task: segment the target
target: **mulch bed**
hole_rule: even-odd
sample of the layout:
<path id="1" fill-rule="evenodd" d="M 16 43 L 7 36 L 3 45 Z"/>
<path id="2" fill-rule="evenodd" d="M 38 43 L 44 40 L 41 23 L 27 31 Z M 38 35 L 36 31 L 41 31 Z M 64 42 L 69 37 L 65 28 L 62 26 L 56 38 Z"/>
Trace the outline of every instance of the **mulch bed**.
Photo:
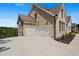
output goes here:
<path id="1" fill-rule="evenodd" d="M 73 34 L 69 35 L 65 35 L 60 37 L 61 38 L 56 38 L 55 40 L 63 43 L 70 44 L 70 42 L 74 39 L 75 35 L 71 35 Z"/>

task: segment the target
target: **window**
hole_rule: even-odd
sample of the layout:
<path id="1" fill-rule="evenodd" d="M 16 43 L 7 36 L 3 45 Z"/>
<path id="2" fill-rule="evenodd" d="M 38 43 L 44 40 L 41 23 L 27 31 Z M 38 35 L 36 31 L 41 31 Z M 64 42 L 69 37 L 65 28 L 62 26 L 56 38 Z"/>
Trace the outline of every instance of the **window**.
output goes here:
<path id="1" fill-rule="evenodd" d="M 59 22 L 59 31 L 61 32 L 65 31 L 65 23 L 64 23 L 60 21 Z"/>
<path id="2" fill-rule="evenodd" d="M 65 31 L 65 23 L 62 23 L 62 31 Z"/>
<path id="3" fill-rule="evenodd" d="M 61 21 L 59 21 L 59 31 L 61 31 L 61 26 L 62 28 L 61 24 Z"/>
<path id="4" fill-rule="evenodd" d="M 37 13 L 35 13 L 35 19 L 37 19 Z"/>
<path id="5" fill-rule="evenodd" d="M 61 15 L 63 19 L 63 9 L 61 9 Z"/>

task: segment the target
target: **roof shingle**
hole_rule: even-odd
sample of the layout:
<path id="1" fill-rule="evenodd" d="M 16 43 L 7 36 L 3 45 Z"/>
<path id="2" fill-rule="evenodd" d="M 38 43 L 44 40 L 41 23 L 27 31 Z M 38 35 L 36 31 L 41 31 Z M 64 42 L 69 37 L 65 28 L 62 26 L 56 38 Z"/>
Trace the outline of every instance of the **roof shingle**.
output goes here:
<path id="1" fill-rule="evenodd" d="M 27 21 L 34 22 L 34 20 L 31 16 L 27 16 L 20 14 L 19 13 L 19 17 L 20 17 L 22 21 Z"/>

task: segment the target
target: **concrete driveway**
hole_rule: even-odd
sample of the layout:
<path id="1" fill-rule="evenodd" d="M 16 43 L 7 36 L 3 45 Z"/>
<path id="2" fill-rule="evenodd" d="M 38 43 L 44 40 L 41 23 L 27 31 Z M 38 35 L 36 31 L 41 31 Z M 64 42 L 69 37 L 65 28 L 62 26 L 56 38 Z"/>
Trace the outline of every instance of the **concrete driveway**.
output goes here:
<path id="1" fill-rule="evenodd" d="M 62 43 L 54 40 L 53 38 L 45 37 L 38 37 L 40 36 L 36 37 L 17 37 L 7 38 L 3 40 L 8 40 L 10 41 L 4 44 L 0 44 L 0 48 L 1 52 L 0 50 L 0 55 L 5 56 L 3 55 L 9 56 L 7 55 L 12 56 L 67 56 L 67 55 L 71 56 L 75 56 L 79 55 L 79 37 L 78 33 L 69 45 L 67 44 Z"/>

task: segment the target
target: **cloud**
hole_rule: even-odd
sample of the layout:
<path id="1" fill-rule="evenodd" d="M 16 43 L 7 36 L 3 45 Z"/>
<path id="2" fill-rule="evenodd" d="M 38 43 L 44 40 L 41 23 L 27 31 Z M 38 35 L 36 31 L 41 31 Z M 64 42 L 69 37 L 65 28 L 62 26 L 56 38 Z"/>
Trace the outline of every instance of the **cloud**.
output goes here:
<path id="1" fill-rule="evenodd" d="M 8 20 L 4 19 L 0 19 L 0 26 L 9 27 L 17 27 L 16 21 Z"/>
<path id="2" fill-rule="evenodd" d="M 15 3 L 15 5 L 18 9 L 19 7 L 19 10 L 26 10 L 27 8 L 25 3 Z"/>
<path id="3" fill-rule="evenodd" d="M 14 4 L 18 7 L 21 7 L 25 5 L 24 3 L 16 3 Z"/>

